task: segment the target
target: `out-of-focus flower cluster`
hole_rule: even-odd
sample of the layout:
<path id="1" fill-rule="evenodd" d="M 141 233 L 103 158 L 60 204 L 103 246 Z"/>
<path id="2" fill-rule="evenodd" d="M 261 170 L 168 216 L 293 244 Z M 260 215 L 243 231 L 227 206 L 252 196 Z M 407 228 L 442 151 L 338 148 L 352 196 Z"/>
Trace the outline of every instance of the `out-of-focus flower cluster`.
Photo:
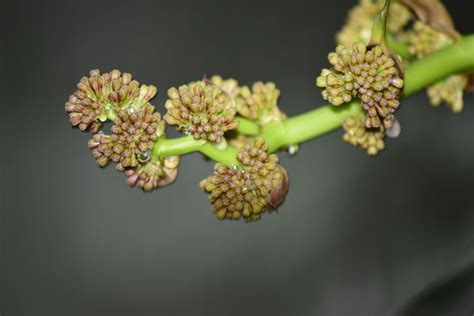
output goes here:
<path id="1" fill-rule="evenodd" d="M 216 164 L 214 170 L 214 174 L 201 182 L 200 185 L 203 190 L 209 193 L 208 197 L 213 207 L 213 211 L 219 219 L 239 219 L 243 218 L 246 221 L 254 221 L 260 219 L 263 212 L 276 210 L 283 201 L 288 190 L 288 175 L 285 169 L 279 165 L 277 156 L 273 154 L 267 154 L 267 146 L 262 138 L 257 138 L 252 146 L 247 144 L 236 156 L 240 166 L 228 167 L 221 164 Z"/>
<path id="2" fill-rule="evenodd" d="M 356 147 L 366 150 L 368 155 L 373 156 L 377 155 L 381 151 L 386 147 L 384 142 L 385 136 L 385 128 L 381 126 L 377 128 L 365 128 L 363 120 L 355 116 L 350 116 L 343 122 L 343 128 L 345 132 L 343 137 L 344 141 Z"/>
<path id="3" fill-rule="evenodd" d="M 94 134 L 88 143 L 99 166 L 104 167 L 110 162 L 116 163 L 116 169 L 120 171 L 126 171 L 129 184 L 138 186 L 147 191 L 170 183 L 176 178 L 179 157 L 170 157 L 163 161 L 158 158 L 153 158 L 151 152 L 156 141 L 160 138 L 165 137 L 165 122 L 161 116 L 149 102 L 158 92 L 155 86 L 140 85 L 130 74 L 114 70 L 108 73 L 101 74 L 99 70 L 92 70 L 89 77 L 83 77 L 78 85 L 78 90 L 71 95 L 64 108 L 69 113 L 71 124 L 78 127 L 83 131 L 90 129 Z M 99 130 L 102 124 L 107 120 L 113 121 L 110 135 L 106 134 Z"/>
<path id="4" fill-rule="evenodd" d="M 336 50 L 328 55 L 328 59 L 333 67 L 332 69 L 323 69 L 316 81 L 318 87 L 325 88 L 322 93 L 324 99 L 337 106 L 350 101 L 355 97 L 360 97 L 363 107 L 367 112 L 364 124 L 368 128 L 379 128 L 382 124 L 386 129 L 390 128 L 395 120 L 394 114 L 399 105 L 399 98 L 404 82 L 394 60 L 384 52 L 380 45 L 368 50 L 363 42 L 358 42 L 350 46 L 339 45 Z"/>
<path id="5" fill-rule="evenodd" d="M 454 38 L 424 23 L 417 21 L 409 32 L 405 36 L 410 52 L 418 58 L 423 58 L 440 49 L 447 47 L 455 42 Z M 431 103 L 434 106 L 438 106 L 443 102 L 449 106 L 453 112 L 457 113 L 462 111 L 464 103 L 463 100 L 463 94 L 468 82 L 468 74 L 455 74 L 435 83 L 427 88 L 427 93 Z"/>

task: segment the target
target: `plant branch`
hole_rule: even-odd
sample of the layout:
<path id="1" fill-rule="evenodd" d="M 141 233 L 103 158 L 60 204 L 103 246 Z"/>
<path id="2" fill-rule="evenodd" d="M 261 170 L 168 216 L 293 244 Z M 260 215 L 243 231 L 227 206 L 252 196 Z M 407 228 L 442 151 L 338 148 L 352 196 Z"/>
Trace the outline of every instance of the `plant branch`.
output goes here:
<path id="1" fill-rule="evenodd" d="M 327 105 L 285 120 L 281 122 L 270 122 L 262 128 L 261 135 L 269 146 L 269 151 L 273 152 L 282 147 L 303 142 L 325 134 L 340 127 L 347 116 L 359 114 L 363 111 L 358 101 L 354 100 L 338 107 Z M 446 48 L 438 51 L 422 59 L 412 63 L 405 71 L 405 85 L 403 95 L 406 97 L 452 74 L 463 72 L 474 68 L 474 34 L 466 37 Z M 181 138 L 158 140 L 155 144 L 152 155 L 161 158 L 172 155 L 181 155 L 192 152 L 199 151 L 214 160 L 228 166 L 238 165 L 236 158 L 237 149 L 229 146 L 223 150 L 214 145 L 202 140 L 194 140 L 191 136 L 179 137 Z M 257 136 L 260 129 L 257 124 L 245 119 L 239 118 L 241 126 L 236 130 L 240 133 Z"/>

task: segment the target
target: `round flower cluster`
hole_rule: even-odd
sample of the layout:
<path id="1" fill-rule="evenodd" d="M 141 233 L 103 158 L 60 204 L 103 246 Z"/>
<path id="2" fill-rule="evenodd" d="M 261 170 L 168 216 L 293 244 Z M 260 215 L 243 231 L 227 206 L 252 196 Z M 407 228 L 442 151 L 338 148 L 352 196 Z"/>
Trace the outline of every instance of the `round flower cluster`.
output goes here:
<path id="1" fill-rule="evenodd" d="M 164 132 L 165 125 L 159 113 L 155 111 L 154 107 L 149 104 L 139 111 L 132 110 L 120 110 L 114 121 L 111 131 L 113 135 L 106 135 L 102 133 L 96 134 L 89 142 L 89 147 L 93 150 L 93 154 L 100 166 L 106 166 L 110 160 L 117 163 L 117 170 L 122 171 L 128 167 L 135 167 L 140 163 L 146 162 L 151 156 L 150 152 L 155 142 Z"/>
<path id="2" fill-rule="evenodd" d="M 348 14 L 346 23 L 337 35 L 337 43 L 348 46 L 355 42 L 361 41 L 368 44 L 370 40 L 374 18 L 379 14 L 384 5 L 385 0 L 360 0 L 358 5 L 351 9 Z M 387 25 L 387 30 L 392 34 L 398 35 L 397 34 L 403 31 L 403 29 L 409 22 L 413 16 L 410 10 L 402 4 L 398 2 L 393 2 L 390 7 Z"/>
<path id="3" fill-rule="evenodd" d="M 254 83 L 251 88 L 244 86 L 240 89 L 240 93 L 237 99 L 237 112 L 244 117 L 257 121 L 259 124 L 263 125 L 274 120 L 278 121 L 287 117 L 278 107 L 278 100 L 280 95 L 280 91 L 273 82 L 264 83 L 260 81 Z"/>
<path id="4" fill-rule="evenodd" d="M 143 165 L 139 165 L 134 169 L 130 169 L 125 172 L 127 178 L 127 182 L 131 187 L 135 186 L 141 188 L 145 191 L 148 192 L 161 187 L 171 184 L 176 179 L 177 175 L 178 167 L 180 160 L 179 156 L 169 156 L 162 160 L 158 159 L 154 159 L 149 161 Z"/>
<path id="5" fill-rule="evenodd" d="M 102 122 L 106 121 L 110 112 L 116 111 L 133 106 L 138 109 L 145 105 L 150 99 L 154 97 L 157 91 L 156 87 L 152 86 L 140 85 L 136 80 L 132 80 L 132 75 L 128 73 L 122 73 L 117 70 L 102 74 L 97 69 L 90 72 L 90 77 L 83 77 L 77 85 L 78 89 L 69 98 L 65 105 L 65 110 L 69 113 L 70 121 L 73 126 L 78 126 L 80 130 L 84 131 L 89 129 L 95 134 L 100 128 Z"/>
<path id="6" fill-rule="evenodd" d="M 243 218 L 246 221 L 252 221 L 260 219 L 263 212 L 275 210 L 283 202 L 288 190 L 288 175 L 284 168 L 279 165 L 277 156 L 273 154 L 269 156 L 266 152 L 268 148 L 262 138 L 257 138 L 252 146 L 246 145 L 243 150 L 237 154 L 237 159 L 240 163 L 240 167 L 230 168 L 220 164 L 215 164 L 214 173 L 215 174 L 200 182 L 200 187 L 205 191 L 209 193 L 209 199 L 213 207 L 213 211 L 219 219 L 239 219 Z"/>
<path id="7" fill-rule="evenodd" d="M 349 116 L 343 123 L 343 128 L 345 132 L 343 137 L 344 141 L 352 145 L 366 150 L 368 155 L 373 156 L 377 155 L 381 151 L 385 148 L 384 140 L 385 136 L 385 130 L 383 126 L 381 126 L 378 128 L 365 128 L 363 121 L 353 116 Z"/>
<path id="8" fill-rule="evenodd" d="M 325 89 L 322 93 L 324 99 L 328 100 L 332 104 L 337 106 L 350 101 L 355 97 L 360 97 L 363 107 L 367 112 L 364 125 L 369 128 L 378 128 L 383 124 L 386 129 L 390 128 L 395 120 L 394 114 L 400 103 L 398 99 L 400 95 L 404 82 L 402 78 L 394 60 L 386 54 L 380 46 L 376 46 L 368 51 L 364 43 L 358 42 L 349 47 L 339 45 L 336 50 L 328 55 L 329 62 L 333 65 L 333 69 L 323 69 L 320 76 L 316 79 L 316 85 Z"/>
<path id="9" fill-rule="evenodd" d="M 234 129 L 238 126 L 238 122 L 234 118 L 236 113 L 235 102 L 229 95 L 216 85 L 202 81 L 198 81 L 185 85 L 180 86 L 178 89 L 172 88 L 168 90 L 169 99 L 165 105 L 167 112 L 164 118 L 169 125 L 177 125 L 178 129 L 184 131 L 184 133 L 192 135 L 196 139 L 203 139 L 218 143 L 222 140 L 224 132 Z"/>

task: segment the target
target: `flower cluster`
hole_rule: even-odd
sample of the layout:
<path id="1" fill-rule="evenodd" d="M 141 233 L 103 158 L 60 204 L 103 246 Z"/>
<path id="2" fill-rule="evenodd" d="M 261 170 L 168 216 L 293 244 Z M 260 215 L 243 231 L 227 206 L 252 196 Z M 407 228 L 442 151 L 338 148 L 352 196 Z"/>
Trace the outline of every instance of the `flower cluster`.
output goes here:
<path id="1" fill-rule="evenodd" d="M 157 93 L 157 88 L 153 86 L 141 85 L 136 80 L 132 80 L 132 75 L 115 70 L 108 73 L 101 74 L 99 70 L 92 70 L 89 77 L 83 77 L 77 85 L 78 90 L 71 95 L 65 106 L 73 126 L 77 126 L 83 131 L 89 129 L 94 133 L 88 144 L 99 166 L 104 167 L 112 161 L 116 164 L 116 169 L 120 171 L 126 171 L 127 181 L 131 186 L 136 186 L 148 191 L 172 183 L 176 177 L 179 158 L 174 156 L 161 159 L 152 156 L 152 149 L 159 138 L 164 138 L 165 122 L 161 116 L 149 102 Z M 107 119 L 113 122 L 110 136 L 98 130 Z"/>
<path id="2" fill-rule="evenodd" d="M 430 54 L 435 51 L 445 47 L 453 43 L 454 41 L 452 38 L 428 25 L 419 21 L 416 21 L 412 29 L 407 33 L 405 38 L 408 44 L 410 52 L 418 58 L 422 58 Z"/>
<path id="3" fill-rule="evenodd" d="M 464 104 L 463 95 L 467 85 L 468 85 L 468 76 L 463 74 L 457 75 L 452 75 L 432 85 L 427 88 L 427 94 L 433 106 L 439 106 L 443 101 L 450 107 L 453 112 L 458 113 L 462 111 Z"/>
<path id="4" fill-rule="evenodd" d="M 441 49 L 454 43 L 454 38 L 434 28 L 427 24 L 418 21 L 414 25 L 413 29 L 406 34 L 406 39 L 410 52 L 418 58 L 422 58 L 432 53 L 437 50 Z M 463 94 L 468 82 L 468 76 L 464 74 L 452 75 L 442 80 L 427 88 L 427 93 L 432 105 L 438 107 L 443 101 L 451 108 L 453 112 L 461 112 L 463 108 Z"/>
<path id="5" fill-rule="evenodd" d="M 361 41 L 368 44 L 371 38 L 372 26 L 374 19 L 380 12 L 384 4 L 385 0 L 360 0 L 359 4 L 349 11 L 346 23 L 336 37 L 339 44 L 348 46 L 355 42 Z M 387 28 L 389 32 L 396 35 L 402 31 L 412 18 L 412 12 L 405 6 L 398 2 L 391 3 L 387 24 Z"/>
<path id="6" fill-rule="evenodd" d="M 176 179 L 177 175 L 178 167 L 180 160 L 179 156 L 170 156 L 163 159 L 153 159 L 142 165 L 138 165 L 135 169 L 130 169 L 125 172 L 127 178 L 127 182 L 131 187 L 135 186 L 143 189 L 143 190 L 148 192 L 161 187 L 171 184 Z"/>
<path id="7" fill-rule="evenodd" d="M 369 50 L 360 41 L 348 47 L 341 45 L 337 47 L 335 52 L 329 53 L 328 60 L 333 65 L 333 69 L 323 69 L 316 81 L 316 85 L 325 89 L 322 93 L 324 99 L 337 106 L 350 101 L 355 97 L 360 97 L 363 107 L 367 112 L 364 124 L 368 128 L 379 128 L 382 124 L 387 129 L 391 127 L 395 119 L 394 114 L 399 105 L 399 98 L 404 82 L 394 60 L 386 54 L 380 46 L 376 46 Z"/>
<path id="8" fill-rule="evenodd" d="M 177 128 L 187 134 L 191 135 L 196 139 L 203 139 L 218 143 L 222 140 L 224 132 L 234 129 L 238 126 L 238 121 L 235 120 L 236 109 L 235 108 L 235 101 L 222 89 L 214 84 L 202 81 L 198 81 L 185 85 L 180 86 L 178 89 L 172 88 L 168 90 L 168 99 L 165 105 L 167 112 L 164 118 L 168 124 L 177 126 Z"/>
<path id="9" fill-rule="evenodd" d="M 73 126 L 77 126 L 83 131 L 90 129 L 94 134 L 100 129 L 101 123 L 107 120 L 108 115 L 114 116 L 113 112 L 133 106 L 138 109 L 144 106 L 155 95 L 157 91 L 156 87 L 152 86 L 140 85 L 136 80 L 132 80 L 132 75 L 128 73 L 122 73 L 117 70 L 102 74 L 97 69 L 90 72 L 90 77 L 83 77 L 77 85 L 78 89 L 69 98 L 65 105 L 65 110 L 69 113 L 70 121 Z"/>
<path id="10" fill-rule="evenodd" d="M 240 89 L 240 93 L 237 99 L 237 112 L 244 117 L 257 121 L 259 124 L 263 125 L 271 121 L 279 121 L 287 117 L 278 107 L 278 100 L 280 95 L 280 91 L 273 82 L 264 83 L 260 81 L 254 83 L 251 88 L 244 86 Z"/>
<path id="11" fill-rule="evenodd" d="M 271 121 L 279 121 L 285 119 L 286 115 L 278 108 L 278 100 L 280 96 L 280 91 L 273 82 L 264 83 L 260 81 L 254 83 L 252 87 L 244 86 L 240 87 L 235 79 L 228 79 L 224 80 L 221 76 L 213 76 L 210 81 L 219 87 L 235 100 L 237 113 L 243 117 L 256 121 L 258 124 L 263 125 Z"/>
<path id="12" fill-rule="evenodd" d="M 163 135 L 165 126 L 160 114 L 155 111 L 154 107 L 149 104 L 139 111 L 131 110 L 120 110 L 115 119 L 111 130 L 113 135 L 106 135 L 102 133 L 95 134 L 89 142 L 89 147 L 93 150 L 93 154 L 100 166 L 105 166 L 110 161 L 117 162 L 116 169 L 122 171 L 126 168 L 134 168 L 140 163 L 146 162 L 150 157 L 150 151 L 158 138 Z"/>
<path id="13" fill-rule="evenodd" d="M 267 146 L 262 138 L 257 138 L 252 146 L 247 145 L 237 155 L 240 167 L 230 168 L 220 164 L 215 164 L 214 173 L 215 174 L 200 182 L 200 187 L 205 191 L 209 193 L 209 199 L 213 207 L 213 211 L 219 219 L 239 219 L 243 218 L 246 221 L 252 221 L 260 219 L 262 212 L 275 210 L 284 201 L 288 188 L 288 175 L 284 168 L 279 165 L 277 156 L 267 154 Z"/>
<path id="14" fill-rule="evenodd" d="M 343 122 L 343 128 L 345 132 L 343 137 L 344 141 L 352 145 L 366 150 L 368 155 L 373 156 L 377 155 L 381 151 L 385 148 L 384 140 L 385 136 L 385 129 L 382 125 L 378 128 L 366 128 L 364 125 L 363 120 L 356 118 L 358 117 L 350 116 Z"/>
<path id="15" fill-rule="evenodd" d="M 237 81 L 233 78 L 225 79 L 218 75 L 214 75 L 213 77 L 212 75 L 210 82 L 215 85 L 222 89 L 229 97 L 235 100 L 239 94 L 240 92 L 240 88 Z"/>

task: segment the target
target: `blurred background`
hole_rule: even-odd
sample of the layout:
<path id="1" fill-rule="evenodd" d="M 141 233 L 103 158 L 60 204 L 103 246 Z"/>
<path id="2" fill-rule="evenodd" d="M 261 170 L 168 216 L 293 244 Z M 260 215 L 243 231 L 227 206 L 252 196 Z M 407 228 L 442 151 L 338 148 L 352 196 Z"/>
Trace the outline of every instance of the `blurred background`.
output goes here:
<path id="1" fill-rule="evenodd" d="M 466 96 L 464 113 L 455 116 L 447 107 L 432 108 L 423 92 L 404 101 L 397 115 L 402 125 L 401 138 L 387 141 L 387 149 L 375 159 L 342 142 L 342 130 L 303 144 L 295 157 L 279 155 L 290 176 L 290 191 L 280 211 L 253 224 L 217 221 L 197 183 L 211 173 L 213 165 L 196 154 L 183 157 L 176 184 L 148 194 L 126 185 L 124 175 L 111 168 L 99 169 L 86 145 L 90 135 L 71 128 L 63 106 L 79 79 L 95 67 L 107 72 L 115 68 L 131 73 L 142 83 L 157 85 L 160 91 L 153 103 L 162 113 L 167 88 L 215 74 L 236 78 L 243 85 L 259 80 L 275 82 L 282 92 L 281 107 L 290 116 L 325 104 L 314 84 L 316 75 L 327 63 L 327 53 L 334 48 L 334 35 L 343 24 L 347 11 L 356 1 L 132 1 L 13 1 L 2 4 L 0 48 L 2 123 L 0 233 L 0 312 L 1 316 L 100 315 L 469 315 L 474 314 L 474 96 Z M 474 26 L 465 1 L 449 1 L 447 5 L 461 33 L 474 33 Z"/>

